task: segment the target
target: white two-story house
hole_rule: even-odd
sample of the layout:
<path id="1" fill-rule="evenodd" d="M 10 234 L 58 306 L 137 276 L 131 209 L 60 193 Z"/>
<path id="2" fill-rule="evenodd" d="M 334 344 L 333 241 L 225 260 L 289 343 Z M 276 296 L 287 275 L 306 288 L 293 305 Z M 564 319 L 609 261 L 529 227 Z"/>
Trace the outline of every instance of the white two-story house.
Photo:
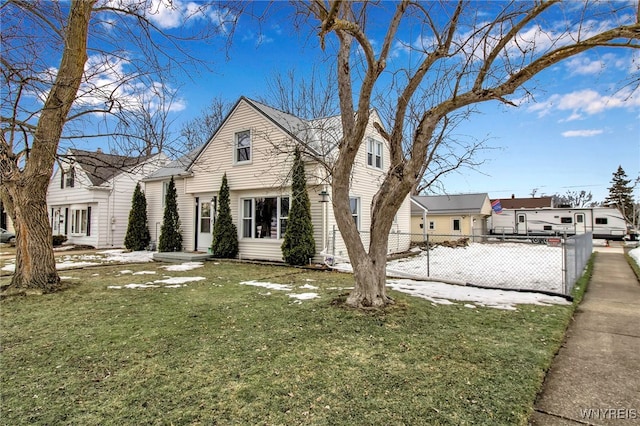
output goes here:
<path id="1" fill-rule="evenodd" d="M 104 153 L 100 149 L 93 151 L 70 149 L 62 159 L 62 166 L 55 171 L 50 181 L 47 196 L 47 203 L 53 235 L 67 235 L 67 243 L 87 245 L 98 248 L 123 247 L 134 190 L 137 183 L 145 176 L 166 164 L 166 156 L 161 154 L 145 157 L 130 157 Z"/>
<path id="2" fill-rule="evenodd" d="M 220 126 L 204 146 L 144 179 L 148 205 L 149 223 L 152 230 L 152 238 L 157 241 L 163 213 L 164 197 L 169 179 L 173 176 L 177 191 L 183 246 L 186 251 L 207 252 L 212 242 L 212 232 L 218 206 L 218 194 L 223 176 L 226 172 L 230 193 L 230 206 L 234 222 L 238 230 L 239 258 L 247 259 L 282 261 L 281 245 L 287 222 L 291 193 L 291 173 L 294 146 L 302 146 L 316 245 L 316 262 L 326 256 L 347 257 L 346 249 L 336 225 L 331 202 L 331 177 L 323 163 L 329 164 L 336 153 L 335 146 L 341 136 L 340 117 L 305 120 L 283 112 L 243 96 L 237 102 Z M 361 237 L 367 246 L 371 214 L 370 208 L 372 200 L 388 168 L 388 148 L 372 124 L 380 119 L 375 111 L 371 115 L 371 124 L 353 169 L 351 185 L 351 202 L 353 218 L 361 232 Z M 411 225 L 410 200 L 408 196 L 394 220 L 392 234 L 409 233 Z M 390 238 L 389 252 L 400 252 L 409 249 L 409 238 Z"/>

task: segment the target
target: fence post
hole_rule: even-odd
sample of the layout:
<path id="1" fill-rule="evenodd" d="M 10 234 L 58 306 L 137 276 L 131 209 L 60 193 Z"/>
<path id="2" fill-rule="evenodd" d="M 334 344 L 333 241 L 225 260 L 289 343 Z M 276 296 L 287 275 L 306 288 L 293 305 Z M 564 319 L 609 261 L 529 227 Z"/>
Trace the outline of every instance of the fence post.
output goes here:
<path id="1" fill-rule="evenodd" d="M 562 257 L 563 255 L 562 264 L 562 281 L 564 293 L 566 296 L 568 293 L 567 289 L 569 285 L 567 284 L 568 280 L 567 253 L 567 239 L 565 233 L 562 238 Z"/>
<path id="2" fill-rule="evenodd" d="M 427 256 L 427 277 L 430 277 L 430 248 L 429 239 L 429 235 L 427 232 L 426 237 Z"/>
<path id="3" fill-rule="evenodd" d="M 332 234 L 332 257 L 334 264 L 335 262 L 335 254 L 336 236 L 336 225 L 333 225 Z"/>

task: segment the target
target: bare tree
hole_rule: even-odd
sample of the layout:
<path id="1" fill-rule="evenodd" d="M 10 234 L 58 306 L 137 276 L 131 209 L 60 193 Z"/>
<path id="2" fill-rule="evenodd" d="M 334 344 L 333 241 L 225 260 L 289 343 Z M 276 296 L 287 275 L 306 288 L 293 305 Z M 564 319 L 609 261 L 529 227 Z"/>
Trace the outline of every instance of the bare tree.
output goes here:
<path id="1" fill-rule="evenodd" d="M 198 116 L 183 124 L 181 128 L 181 134 L 186 151 L 190 151 L 206 143 L 208 140 L 223 122 L 233 105 L 233 103 L 219 96 L 212 98 L 208 106 L 204 108 Z"/>
<path id="2" fill-rule="evenodd" d="M 385 273 L 388 238 L 393 219 L 403 201 L 441 154 L 444 138 L 440 137 L 449 117 L 455 114 L 466 114 L 478 103 L 493 101 L 516 105 L 506 97 L 517 92 L 520 97 L 529 96 L 535 88 L 526 86 L 537 74 L 562 60 L 599 46 L 637 48 L 640 31 L 637 11 L 622 3 L 606 3 L 514 2 L 487 3 L 484 10 L 479 11 L 480 3 L 466 2 L 356 2 L 315 0 L 310 4 L 297 4 L 302 19 L 313 17 L 313 25 L 318 28 L 321 46 L 338 58 L 336 68 L 343 135 L 338 145 L 338 155 L 331 171 L 334 213 L 354 269 L 355 287 L 346 301 L 352 307 L 382 307 L 392 302 L 385 290 Z M 373 107 L 375 89 L 385 86 L 394 112 L 388 128 L 377 128 L 390 150 L 389 169 L 371 205 L 370 245 L 364 247 L 349 210 L 349 177 Z M 391 53 L 399 47 L 412 50 L 414 63 L 398 66 Z M 407 26 L 415 27 L 420 36 L 418 41 L 402 42 L 399 29 Z M 367 33 L 370 22 L 387 30 L 384 38 L 373 43 Z M 415 115 L 415 126 L 407 135 L 409 115 Z M 415 100 L 419 108 L 409 108 Z"/>
<path id="3" fill-rule="evenodd" d="M 67 2 L 8 0 L 0 6 L 3 29 L 1 37 L 3 54 L 0 63 L 3 80 L 0 149 L 0 197 L 16 227 L 16 268 L 11 284 L 14 289 L 34 289 L 44 292 L 56 291 L 60 284 L 52 249 L 52 238 L 46 207 L 46 192 L 58 153 L 65 150 L 62 141 L 71 144 L 94 136 L 117 151 L 137 152 L 142 155 L 158 152 L 166 141 L 166 112 L 178 104 L 170 81 L 171 73 L 197 60 L 186 47 L 186 43 L 211 40 L 224 47 L 229 43 L 243 4 L 222 2 L 194 3 L 160 3 L 149 0 L 74 0 Z M 211 25 L 189 25 L 189 20 L 211 20 Z"/>
<path id="4" fill-rule="evenodd" d="M 555 194 L 553 197 L 554 206 L 559 207 L 564 206 L 576 208 L 588 207 L 592 207 L 598 203 L 592 202 L 593 197 L 592 193 L 585 190 L 575 191 L 568 190 L 565 195 Z"/>

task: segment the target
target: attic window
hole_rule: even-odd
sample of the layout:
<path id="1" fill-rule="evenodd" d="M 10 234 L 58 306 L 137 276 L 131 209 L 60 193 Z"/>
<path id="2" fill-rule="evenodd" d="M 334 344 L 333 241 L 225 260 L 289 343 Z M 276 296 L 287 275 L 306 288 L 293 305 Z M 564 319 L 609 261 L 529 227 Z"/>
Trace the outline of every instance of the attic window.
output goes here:
<path id="1" fill-rule="evenodd" d="M 382 159 L 383 151 L 383 146 L 381 142 L 369 139 L 367 145 L 367 165 L 378 169 L 382 169 L 383 165 L 383 157 Z"/>
<path id="2" fill-rule="evenodd" d="M 242 163 L 251 161 L 251 144 L 250 131 L 245 131 L 235 133 L 235 163 Z"/>
<path id="3" fill-rule="evenodd" d="M 72 167 L 66 172 L 62 171 L 61 176 L 61 188 L 73 188 L 75 184 L 75 171 L 73 167 Z"/>

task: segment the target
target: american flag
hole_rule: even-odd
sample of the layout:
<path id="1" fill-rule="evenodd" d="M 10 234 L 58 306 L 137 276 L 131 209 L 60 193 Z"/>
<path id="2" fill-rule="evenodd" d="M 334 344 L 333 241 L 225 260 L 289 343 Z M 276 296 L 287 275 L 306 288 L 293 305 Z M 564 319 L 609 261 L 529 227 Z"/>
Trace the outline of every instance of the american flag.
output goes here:
<path id="1" fill-rule="evenodd" d="M 501 214 L 502 212 L 502 208 L 500 200 L 494 200 L 491 204 L 493 211 L 497 212 L 495 213 L 497 214 Z"/>

